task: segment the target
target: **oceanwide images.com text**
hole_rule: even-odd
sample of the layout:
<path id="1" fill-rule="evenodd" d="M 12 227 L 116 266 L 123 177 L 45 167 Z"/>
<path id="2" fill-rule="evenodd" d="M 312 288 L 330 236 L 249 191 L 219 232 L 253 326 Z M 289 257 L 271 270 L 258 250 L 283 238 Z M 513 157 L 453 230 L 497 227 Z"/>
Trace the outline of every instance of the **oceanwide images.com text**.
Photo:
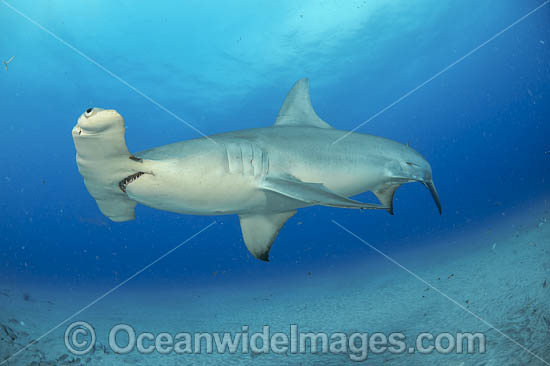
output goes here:
<path id="1" fill-rule="evenodd" d="M 108 347 L 117 354 L 127 354 L 133 352 L 144 354 L 158 353 L 163 354 L 201 354 L 224 353 L 233 354 L 240 353 L 265 354 L 269 353 L 280 354 L 344 354 L 354 361 L 365 361 L 370 354 L 379 354 L 388 352 L 394 354 L 414 353 L 427 354 L 436 352 L 443 354 L 453 353 L 462 354 L 485 353 L 485 336 L 481 333 L 441 333 L 437 334 L 423 333 L 416 335 L 414 342 L 409 346 L 406 335 L 397 332 L 388 334 L 360 332 L 347 333 L 343 332 L 319 332 L 303 331 L 295 324 L 291 324 L 288 332 L 272 332 L 270 326 L 264 325 L 261 331 L 251 332 L 249 325 L 243 325 L 239 332 L 180 332 L 176 333 L 162 332 L 156 334 L 149 332 L 137 332 L 130 324 L 116 324 L 108 333 Z M 65 334 L 65 345 L 72 354 L 81 355 L 92 353 L 96 345 L 96 331 L 89 323 L 79 321 L 68 325 Z"/>

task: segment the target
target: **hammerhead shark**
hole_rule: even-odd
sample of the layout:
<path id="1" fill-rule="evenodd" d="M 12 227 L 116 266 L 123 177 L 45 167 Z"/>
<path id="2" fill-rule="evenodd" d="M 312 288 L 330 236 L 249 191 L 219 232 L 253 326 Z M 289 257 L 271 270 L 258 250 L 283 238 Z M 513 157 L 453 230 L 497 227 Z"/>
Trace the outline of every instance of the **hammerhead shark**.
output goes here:
<path id="1" fill-rule="evenodd" d="M 285 100 L 273 126 L 229 132 L 175 143 L 132 154 L 128 151 L 125 141 L 125 121 L 117 111 L 91 107 L 81 115 L 72 131 L 78 168 L 89 192 L 96 201 L 101 212 L 113 221 L 120 222 L 135 219 L 135 208 L 138 203 L 157 209 L 183 214 L 200 215 L 217 215 L 238 214 L 245 244 L 252 255 L 267 262 L 273 242 L 286 221 L 294 215 L 297 209 L 315 205 L 361 209 L 381 209 L 393 214 L 393 196 L 398 186 L 410 182 L 422 182 L 429 190 L 441 214 L 441 203 L 433 182 L 430 164 L 417 152 L 407 145 L 373 135 L 337 130 L 321 119 L 312 108 L 308 79 L 301 79 L 293 86 Z M 349 197 L 371 190 L 379 200 L 380 204 L 360 202 Z"/>

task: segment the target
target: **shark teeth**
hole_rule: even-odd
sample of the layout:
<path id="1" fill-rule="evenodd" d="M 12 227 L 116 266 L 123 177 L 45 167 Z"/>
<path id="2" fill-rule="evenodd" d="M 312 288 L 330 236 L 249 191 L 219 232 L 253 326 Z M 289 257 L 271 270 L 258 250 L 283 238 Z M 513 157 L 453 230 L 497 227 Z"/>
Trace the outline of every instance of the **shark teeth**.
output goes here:
<path id="1" fill-rule="evenodd" d="M 138 178 L 142 175 L 146 173 L 142 172 L 138 172 L 136 173 L 131 175 L 125 178 L 118 183 L 118 185 L 122 192 L 126 192 L 126 190 L 127 186 Z"/>

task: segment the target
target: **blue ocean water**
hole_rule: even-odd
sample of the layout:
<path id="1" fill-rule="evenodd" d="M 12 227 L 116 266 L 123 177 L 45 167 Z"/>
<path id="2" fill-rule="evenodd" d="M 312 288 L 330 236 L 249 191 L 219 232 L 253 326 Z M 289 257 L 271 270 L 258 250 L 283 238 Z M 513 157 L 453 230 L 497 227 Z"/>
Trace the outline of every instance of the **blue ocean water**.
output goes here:
<path id="1" fill-rule="evenodd" d="M 380 0 L 299 2 L 212 1 L 166 2 L 105 1 L 87 2 L 14 0 L 0 3 L 0 59 L 12 61 L 0 70 L 1 153 L 0 160 L 0 279 L 7 284 L 107 288 L 126 279 L 209 224 L 216 224 L 139 275 L 131 287 L 180 289 L 221 286 L 238 291 L 249 284 L 293 282 L 295 277 L 362 265 L 361 261 L 371 261 L 373 268 L 386 260 L 332 223 L 335 219 L 387 253 L 415 253 L 439 239 L 486 228 L 543 202 L 549 197 L 550 165 L 550 5 L 544 6 L 515 25 L 516 21 L 545 2 L 538 0 L 510 1 L 384 1 Z M 125 117 L 127 146 L 133 152 L 200 136 L 181 120 L 208 134 L 272 125 L 292 83 L 305 76 L 310 80 L 312 104 L 320 116 L 338 129 L 350 130 L 369 119 L 358 131 L 408 143 L 430 162 L 444 210 L 440 216 L 427 190 L 420 184 L 403 185 L 396 193 L 395 214 L 322 207 L 303 208 L 283 227 L 273 247 L 269 264 L 254 259 L 245 248 L 237 216 L 204 217 L 179 215 L 138 206 L 135 221 L 115 224 L 101 214 L 84 185 L 76 165 L 71 130 L 79 116 L 89 107 L 114 108 Z M 356 199 L 375 202 L 375 197 L 367 192 Z"/>

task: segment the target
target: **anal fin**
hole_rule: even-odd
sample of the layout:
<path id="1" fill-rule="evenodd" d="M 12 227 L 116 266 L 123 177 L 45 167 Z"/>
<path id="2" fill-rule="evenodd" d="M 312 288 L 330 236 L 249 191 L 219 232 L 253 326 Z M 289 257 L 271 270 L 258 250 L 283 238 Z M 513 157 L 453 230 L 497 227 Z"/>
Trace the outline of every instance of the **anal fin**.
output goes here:
<path id="1" fill-rule="evenodd" d="M 257 214 L 245 214 L 239 215 L 244 242 L 251 254 L 258 259 L 265 261 L 269 261 L 269 252 L 276 237 L 286 221 L 296 213 L 296 210 L 277 213 Z"/>
<path id="2" fill-rule="evenodd" d="M 387 207 L 388 208 L 388 212 L 392 215 L 394 214 L 393 205 L 393 200 L 395 192 L 400 185 L 398 184 L 396 185 L 391 185 L 383 186 L 382 188 L 374 190 L 373 192 L 380 201 L 382 205 Z"/>

